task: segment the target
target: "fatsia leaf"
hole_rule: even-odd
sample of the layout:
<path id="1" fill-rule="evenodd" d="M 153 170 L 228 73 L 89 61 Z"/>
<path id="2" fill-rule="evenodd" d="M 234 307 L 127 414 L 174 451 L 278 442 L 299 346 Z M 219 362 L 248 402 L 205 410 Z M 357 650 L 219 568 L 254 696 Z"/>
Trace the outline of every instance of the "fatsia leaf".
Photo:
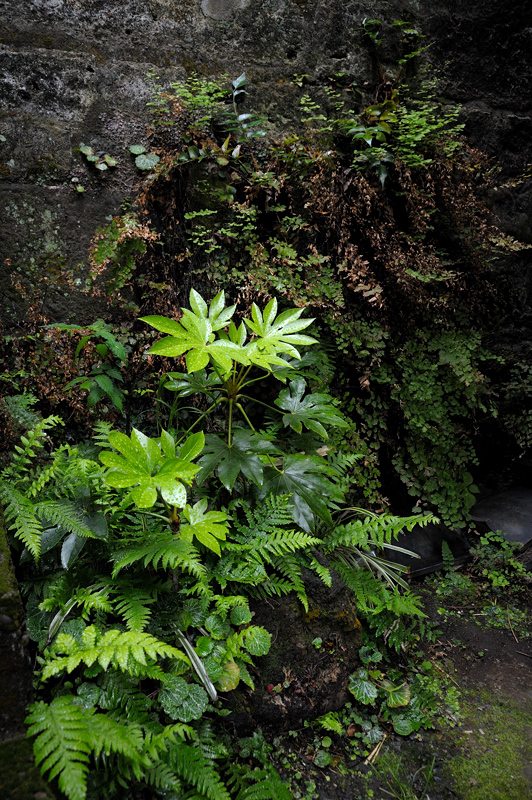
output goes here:
<path id="1" fill-rule="evenodd" d="M 285 427 L 290 426 L 294 431 L 301 433 L 303 425 L 308 429 L 313 431 L 324 438 L 329 438 L 324 425 L 340 427 L 347 427 L 347 422 L 332 403 L 332 398 L 326 394 L 312 393 L 303 398 L 306 387 L 304 378 L 298 377 L 290 382 L 289 387 L 281 391 L 278 398 L 274 401 L 277 406 L 286 412 L 282 418 Z"/>
<path id="2" fill-rule="evenodd" d="M 301 358 L 299 352 L 294 345 L 310 345 L 316 343 L 316 339 L 299 333 L 312 323 L 314 319 L 299 319 L 305 309 L 289 309 L 277 316 L 277 302 L 274 297 L 267 305 L 263 314 L 255 303 L 252 308 L 252 320 L 245 319 L 245 323 L 248 328 L 256 337 L 244 348 L 251 363 L 264 366 L 264 359 L 270 359 L 272 364 L 285 364 L 277 355 L 284 353 L 297 359 Z"/>
<path id="3" fill-rule="evenodd" d="M 263 464 L 258 455 L 271 454 L 280 454 L 278 448 L 268 440 L 248 430 L 238 428 L 233 431 L 233 437 L 230 444 L 215 434 L 207 434 L 204 452 L 199 461 L 201 468 L 197 478 L 199 484 L 209 475 L 217 469 L 219 479 L 228 490 L 232 490 L 236 480 L 241 472 L 250 481 L 260 487 L 263 482 Z"/>
<path id="4" fill-rule="evenodd" d="M 184 308 L 182 319 L 178 322 L 159 316 L 149 316 L 140 318 L 157 329 L 170 335 L 158 341 L 150 348 L 150 352 L 155 354 L 174 357 L 187 353 L 187 372 L 192 373 L 204 369 L 210 361 L 221 366 L 224 372 L 228 371 L 236 360 L 245 365 L 250 363 L 243 348 L 230 341 L 222 339 L 216 340 L 210 320 L 196 313 Z M 203 307 L 197 306 L 200 313 Z"/>
<path id="5" fill-rule="evenodd" d="M 280 470 L 269 467 L 265 467 L 265 478 L 261 493 L 262 497 L 271 494 L 282 495 L 291 494 L 294 505 L 293 512 L 293 518 L 303 529 L 310 532 L 314 514 L 324 521 L 331 523 L 331 516 L 329 508 L 344 501 L 344 494 L 333 479 L 338 475 L 322 458 L 299 454 L 291 454 L 284 457 Z"/>
<path id="6" fill-rule="evenodd" d="M 197 393 L 212 396 L 212 390 L 220 386 L 222 382 L 219 376 L 214 372 L 209 373 L 204 369 L 195 372 L 189 375 L 185 373 L 168 373 L 164 387 L 166 389 L 177 392 L 179 397 L 186 397 Z"/>
<path id="7" fill-rule="evenodd" d="M 148 508 L 153 506 L 157 499 L 158 490 L 167 503 L 181 508 L 186 504 L 187 494 L 185 484 L 190 484 L 200 467 L 190 462 L 203 448 L 203 434 L 199 433 L 189 437 L 181 449 L 182 458 L 170 456 L 175 450 L 175 444 L 170 434 L 163 432 L 160 439 L 151 439 L 134 428 L 130 439 L 123 433 L 113 432 L 109 434 L 110 443 L 123 455 L 107 451 L 100 453 L 100 459 L 109 469 L 105 477 L 106 484 L 115 488 L 131 488 L 130 497 L 138 508 Z"/>
<path id="8" fill-rule="evenodd" d="M 180 537 L 186 541 L 192 542 L 194 537 L 205 546 L 219 555 L 221 554 L 218 540 L 225 541 L 228 528 L 227 520 L 227 516 L 224 512 L 216 511 L 206 511 L 207 507 L 207 499 L 202 499 L 192 507 L 188 505 L 183 509 L 183 515 L 186 519 L 187 523 L 182 524 L 180 530 Z"/>

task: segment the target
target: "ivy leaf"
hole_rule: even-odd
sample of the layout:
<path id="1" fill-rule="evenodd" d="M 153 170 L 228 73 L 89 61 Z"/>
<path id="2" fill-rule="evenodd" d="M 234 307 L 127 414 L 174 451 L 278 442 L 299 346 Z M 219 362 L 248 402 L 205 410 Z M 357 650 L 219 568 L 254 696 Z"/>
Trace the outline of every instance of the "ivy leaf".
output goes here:
<path id="1" fill-rule="evenodd" d="M 196 719 L 200 719 L 207 707 L 209 702 L 208 695 L 202 687 L 196 684 L 189 684 L 181 676 L 165 676 L 164 688 L 159 695 L 159 700 L 164 710 L 172 719 L 184 722 L 189 722 Z"/>
<path id="2" fill-rule="evenodd" d="M 252 320 L 244 319 L 245 323 L 249 330 L 257 337 L 248 344 L 245 349 L 250 362 L 264 367 L 266 363 L 283 365 L 283 361 L 277 357 L 282 352 L 289 355 L 300 360 L 300 353 L 293 345 L 308 345 L 316 343 L 317 339 L 298 333 L 313 323 L 313 319 L 299 319 L 305 309 L 289 309 L 277 316 L 277 302 L 274 297 L 267 305 L 263 314 L 255 303 L 252 308 Z"/>
<path id="3" fill-rule="evenodd" d="M 180 537 L 191 543 L 194 537 L 206 547 L 221 556 L 219 541 L 225 540 L 228 528 L 227 520 L 227 516 L 224 512 L 216 511 L 206 511 L 207 505 L 207 499 L 205 498 L 195 504 L 193 507 L 186 505 L 183 511 L 183 515 L 188 521 L 188 523 L 182 524 L 180 530 Z"/>
<path id="4" fill-rule="evenodd" d="M 349 679 L 349 690 L 354 696 L 357 701 L 367 705 L 373 703 L 377 697 L 378 690 L 371 680 L 369 680 L 367 669 L 358 669 Z"/>
<path id="5" fill-rule="evenodd" d="M 331 523 L 331 515 L 328 506 L 333 506 L 344 501 L 344 494 L 335 482 L 331 478 L 337 477 L 337 472 L 320 458 L 301 454 L 293 454 L 285 456 L 280 471 L 266 466 L 264 483 L 261 493 L 262 498 L 268 494 L 282 495 L 291 494 L 294 505 L 293 512 L 294 520 L 305 530 L 310 532 L 314 518 L 314 514 L 324 521 Z"/>
<path id="6" fill-rule="evenodd" d="M 228 490 L 232 490 L 236 480 L 241 472 L 250 481 L 260 487 L 263 482 L 264 468 L 259 456 L 265 454 L 276 454 L 280 452 L 273 443 L 256 434 L 244 429 L 238 428 L 234 430 L 231 445 L 219 436 L 214 434 L 207 435 L 204 453 L 199 462 L 201 468 L 196 479 L 200 483 L 217 469 L 219 479 Z"/>
<path id="7" fill-rule="evenodd" d="M 286 412 L 282 418 L 285 427 L 290 426 L 296 433 L 301 433 L 303 425 L 308 429 L 313 431 L 324 438 L 329 438 L 323 424 L 339 427 L 347 427 L 347 422 L 334 406 L 329 395 L 325 394 L 312 393 L 303 398 L 306 387 L 304 378 L 298 377 L 290 382 L 289 387 L 281 391 L 278 398 L 274 401 L 277 406 Z"/>

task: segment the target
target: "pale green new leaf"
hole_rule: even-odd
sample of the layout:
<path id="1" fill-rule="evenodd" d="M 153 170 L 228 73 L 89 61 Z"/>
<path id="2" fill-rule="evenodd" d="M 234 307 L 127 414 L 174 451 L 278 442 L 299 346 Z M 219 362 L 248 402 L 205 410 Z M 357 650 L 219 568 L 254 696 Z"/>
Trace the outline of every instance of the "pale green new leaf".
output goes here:
<path id="1" fill-rule="evenodd" d="M 312 323 L 314 319 L 299 319 L 305 309 L 288 309 L 276 317 L 277 302 L 274 297 L 266 306 L 263 315 L 255 303 L 252 308 L 252 320 L 245 319 L 245 323 L 248 328 L 256 337 L 244 348 L 251 363 L 265 367 L 265 360 L 269 359 L 271 364 L 286 365 L 284 361 L 278 358 L 279 354 L 284 353 L 300 360 L 300 354 L 294 345 L 310 345 L 316 343 L 316 339 L 299 333 Z"/>
<path id="2" fill-rule="evenodd" d="M 220 555 L 220 549 L 219 540 L 224 541 L 228 530 L 227 517 L 225 513 L 218 511 L 206 511 L 207 507 L 207 499 L 202 499 L 192 507 L 188 505 L 183 509 L 183 515 L 188 522 L 181 525 L 180 531 L 180 535 L 183 540 L 191 542 L 194 537 L 206 547 Z"/>

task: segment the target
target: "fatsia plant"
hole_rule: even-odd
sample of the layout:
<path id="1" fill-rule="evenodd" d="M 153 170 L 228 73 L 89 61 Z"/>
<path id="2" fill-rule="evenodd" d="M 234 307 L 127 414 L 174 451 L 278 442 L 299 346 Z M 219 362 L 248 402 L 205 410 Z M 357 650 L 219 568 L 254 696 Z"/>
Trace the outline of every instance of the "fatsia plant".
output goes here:
<path id="1" fill-rule="evenodd" d="M 338 472 L 321 456 L 317 455 L 319 439 L 328 439 L 327 427 L 344 428 L 348 425 L 328 394 L 307 392 L 307 384 L 295 367 L 302 356 L 298 348 L 316 344 L 316 339 L 303 333 L 314 320 L 302 318 L 303 309 L 287 309 L 279 314 L 276 298 L 271 299 L 263 310 L 253 303 L 250 319 L 246 318 L 238 325 L 234 322 L 235 306 L 226 307 L 224 292 L 220 292 L 209 305 L 193 288 L 190 293 L 190 309 L 184 309 L 178 321 L 159 316 L 145 316 L 142 320 L 167 335 L 152 346 L 151 353 L 169 357 L 185 357 L 186 373 L 171 372 L 165 378 L 163 386 L 182 399 L 198 394 L 207 398 L 208 408 L 197 416 L 187 433 L 205 421 L 206 416 L 215 414 L 224 427 L 224 435 L 210 433 L 206 435 L 197 481 L 200 485 L 215 472 L 225 489 L 231 492 L 243 485 L 244 494 L 251 484 L 262 498 L 271 493 L 293 495 L 293 519 L 306 531 L 311 531 L 316 517 L 331 523 L 330 509 L 342 503 L 344 496 L 338 485 Z M 264 402 L 252 386 L 272 376 L 285 383 L 291 372 L 295 377 L 272 403 Z M 299 436 L 278 435 L 275 418 L 286 433 L 301 434 L 304 428 L 316 437 L 310 440 L 310 452 L 301 453 L 302 446 L 309 450 L 309 441 L 304 444 Z M 259 431 L 253 421 L 264 409 L 270 418 L 265 431 Z"/>

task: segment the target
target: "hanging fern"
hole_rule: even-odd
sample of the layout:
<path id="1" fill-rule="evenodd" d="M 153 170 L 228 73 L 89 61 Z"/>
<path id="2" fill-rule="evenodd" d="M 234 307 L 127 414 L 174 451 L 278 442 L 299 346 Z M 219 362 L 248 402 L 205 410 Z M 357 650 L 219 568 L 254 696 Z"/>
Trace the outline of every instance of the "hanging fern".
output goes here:
<path id="1" fill-rule="evenodd" d="M 43 526 L 36 513 L 34 504 L 26 496 L 3 480 L 0 484 L 0 499 L 4 506 L 4 514 L 7 525 L 16 538 L 22 541 L 25 546 L 35 559 L 39 558 L 41 545 L 41 537 Z"/>

